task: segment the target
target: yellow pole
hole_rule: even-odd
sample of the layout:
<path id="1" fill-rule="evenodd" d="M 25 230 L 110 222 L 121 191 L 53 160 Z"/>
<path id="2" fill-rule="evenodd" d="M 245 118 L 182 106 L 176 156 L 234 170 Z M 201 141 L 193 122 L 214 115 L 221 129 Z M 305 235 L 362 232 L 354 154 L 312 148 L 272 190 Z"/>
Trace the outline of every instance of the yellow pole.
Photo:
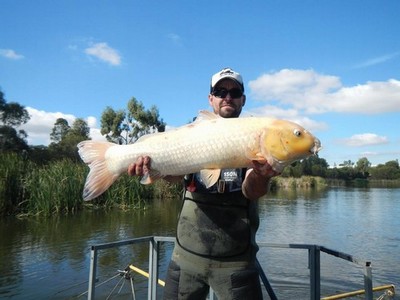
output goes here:
<path id="1" fill-rule="evenodd" d="M 321 300 L 334 300 L 341 299 L 358 295 L 366 293 L 365 292 L 365 290 L 358 290 L 356 291 L 350 292 L 334 295 L 321 298 Z M 374 292 L 388 289 L 395 293 L 395 286 L 392 284 L 388 285 L 379 286 L 374 288 L 373 289 Z"/>
<path id="2" fill-rule="evenodd" d="M 149 278 L 149 273 L 148 273 L 145 271 L 139 268 L 132 265 L 129 265 L 129 268 L 134 271 L 148 278 Z M 158 284 L 164 287 L 165 286 L 165 282 L 163 280 L 159 279 L 158 280 Z"/>

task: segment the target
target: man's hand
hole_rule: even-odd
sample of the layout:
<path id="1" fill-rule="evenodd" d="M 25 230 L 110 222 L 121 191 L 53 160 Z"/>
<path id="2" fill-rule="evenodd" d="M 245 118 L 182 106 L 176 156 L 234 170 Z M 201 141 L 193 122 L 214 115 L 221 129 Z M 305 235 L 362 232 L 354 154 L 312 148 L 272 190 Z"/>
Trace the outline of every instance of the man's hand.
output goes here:
<path id="1" fill-rule="evenodd" d="M 275 176 L 280 175 L 280 173 L 274 170 L 270 164 L 266 161 L 265 162 L 261 162 L 253 160 L 252 162 L 252 166 L 253 172 L 259 176 L 269 179 Z"/>
<path id="2" fill-rule="evenodd" d="M 128 175 L 133 176 L 143 176 L 150 173 L 151 167 L 151 158 L 148 156 L 142 156 L 137 158 L 136 162 L 129 165 L 128 168 Z M 163 179 L 171 183 L 175 183 L 179 182 L 183 180 L 183 176 L 167 176 L 163 177 Z"/>
<path id="3" fill-rule="evenodd" d="M 137 158 L 136 162 L 129 165 L 128 170 L 128 175 L 133 176 L 142 176 L 149 173 L 151 167 L 150 158 L 151 157 L 145 156 L 141 156 Z"/>
<path id="4" fill-rule="evenodd" d="M 248 199 L 255 200 L 266 194 L 268 190 L 268 183 L 271 178 L 275 176 L 279 175 L 279 173 L 275 171 L 267 161 L 263 162 L 256 161 L 252 161 L 252 167 L 249 168 L 246 174 L 246 176 L 242 186 L 242 192 Z"/>

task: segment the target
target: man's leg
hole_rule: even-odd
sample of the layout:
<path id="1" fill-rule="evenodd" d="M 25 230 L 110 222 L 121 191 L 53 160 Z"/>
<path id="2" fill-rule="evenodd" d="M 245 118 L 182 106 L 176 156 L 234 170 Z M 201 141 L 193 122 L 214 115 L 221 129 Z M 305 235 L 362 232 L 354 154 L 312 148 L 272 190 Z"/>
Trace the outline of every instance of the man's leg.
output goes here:
<path id="1" fill-rule="evenodd" d="M 202 275 L 197 273 L 196 274 L 196 270 L 181 270 L 180 266 L 176 262 L 171 260 L 167 273 L 166 284 L 164 289 L 163 300 L 198 300 L 205 299 L 209 291 L 209 287 L 207 283 L 206 284 Z"/>
<path id="2" fill-rule="evenodd" d="M 229 268 L 222 268 L 213 270 L 212 275 L 210 278 L 210 284 L 212 287 L 219 300 L 238 300 L 242 299 L 251 300 L 262 300 L 263 297 L 261 287 L 258 270 L 254 267 L 250 268 L 242 269 L 241 270 Z"/>

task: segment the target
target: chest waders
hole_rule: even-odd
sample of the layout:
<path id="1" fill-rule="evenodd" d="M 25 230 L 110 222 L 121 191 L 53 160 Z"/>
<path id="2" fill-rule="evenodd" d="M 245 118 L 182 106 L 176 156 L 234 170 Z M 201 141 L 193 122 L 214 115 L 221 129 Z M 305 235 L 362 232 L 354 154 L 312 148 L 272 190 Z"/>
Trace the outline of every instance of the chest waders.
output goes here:
<path id="1" fill-rule="evenodd" d="M 206 299 L 210 285 L 220 300 L 229 299 L 262 299 L 261 289 L 258 271 L 254 264 L 258 247 L 255 242 L 255 236 L 259 223 L 257 201 L 252 201 L 244 197 L 241 188 L 247 169 L 223 169 L 217 183 L 208 189 L 202 184 L 199 174 L 191 174 L 185 178 L 186 188 L 183 197 L 183 202 L 177 226 L 177 241 L 169 267 L 164 292 L 164 299 L 186 299 Z"/>

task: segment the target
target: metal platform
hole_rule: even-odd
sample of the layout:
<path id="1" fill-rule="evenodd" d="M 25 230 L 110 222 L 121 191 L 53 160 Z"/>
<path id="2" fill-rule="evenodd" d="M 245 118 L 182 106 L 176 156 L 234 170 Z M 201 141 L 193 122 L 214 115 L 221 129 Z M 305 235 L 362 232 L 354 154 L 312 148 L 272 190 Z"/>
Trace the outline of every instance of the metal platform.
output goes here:
<path id="1" fill-rule="evenodd" d="M 360 295 L 364 292 L 366 300 L 372 300 L 374 290 L 372 282 L 372 269 L 371 262 L 358 259 L 348 254 L 327 248 L 323 246 L 306 244 L 279 244 L 258 242 L 259 247 L 280 248 L 304 249 L 308 250 L 308 264 L 310 272 L 310 300 L 321 300 L 320 256 L 321 252 L 355 264 L 363 268 L 364 286 L 364 290 L 358 291 Z M 88 299 L 95 299 L 95 288 L 98 252 L 106 249 L 141 243 L 149 243 L 149 257 L 148 268 L 149 272 L 147 274 L 149 278 L 148 285 L 148 300 L 152 300 L 157 299 L 158 267 L 160 243 L 175 243 L 175 237 L 148 236 L 146 237 L 137 238 L 96 245 L 91 246 L 90 263 L 90 268 L 88 292 Z M 257 260 L 258 267 L 260 272 L 260 277 L 271 300 L 275 300 L 277 298 L 268 280 L 266 275 Z M 332 298 L 327 297 L 326 299 L 343 299 L 333 295 Z M 212 290 L 209 295 L 211 300 L 214 298 Z M 393 288 L 394 293 L 394 286 L 389 284 L 386 288 Z"/>

